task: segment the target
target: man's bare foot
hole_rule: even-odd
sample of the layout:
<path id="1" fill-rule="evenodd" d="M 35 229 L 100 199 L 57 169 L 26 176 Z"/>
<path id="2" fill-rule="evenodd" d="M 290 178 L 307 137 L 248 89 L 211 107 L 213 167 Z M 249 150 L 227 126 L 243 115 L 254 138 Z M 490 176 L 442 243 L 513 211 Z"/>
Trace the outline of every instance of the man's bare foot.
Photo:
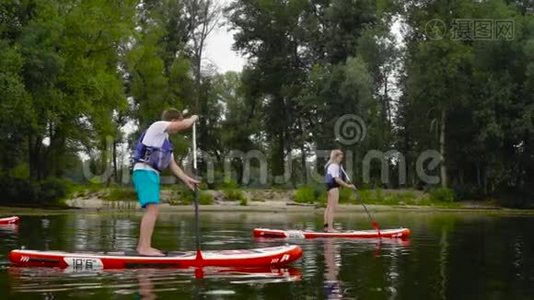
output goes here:
<path id="1" fill-rule="evenodd" d="M 153 248 L 143 249 L 145 248 L 137 248 L 137 253 L 141 255 L 148 256 L 166 256 L 160 250 Z"/>
<path id="2" fill-rule="evenodd" d="M 332 228 L 327 228 L 326 231 L 328 233 L 339 233 L 339 231 Z"/>
<path id="3" fill-rule="evenodd" d="M 167 255 L 165 253 L 158 249 L 150 247 L 152 248 L 149 248 L 153 251 L 156 251 L 164 256 Z"/>

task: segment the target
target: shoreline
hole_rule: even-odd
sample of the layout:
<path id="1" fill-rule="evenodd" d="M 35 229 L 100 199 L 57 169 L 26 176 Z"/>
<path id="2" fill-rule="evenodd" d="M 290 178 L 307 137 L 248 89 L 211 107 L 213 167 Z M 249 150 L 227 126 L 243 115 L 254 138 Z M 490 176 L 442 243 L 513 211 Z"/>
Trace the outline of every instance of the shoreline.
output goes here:
<path id="1" fill-rule="evenodd" d="M 497 207 L 485 205 L 465 205 L 457 207 L 420 206 L 408 205 L 387 205 L 367 204 L 366 207 L 371 213 L 392 212 L 414 212 L 431 213 L 435 212 L 439 213 L 444 212 L 460 213 L 464 212 L 481 213 L 511 214 L 518 215 L 534 215 L 534 209 L 517 209 Z M 199 205 L 200 212 L 219 212 L 230 213 L 234 212 L 238 213 L 249 212 L 254 213 L 258 212 L 269 213 L 322 213 L 325 207 L 318 207 L 314 205 L 294 205 L 286 203 L 269 203 L 259 202 L 259 204 L 254 203 L 246 206 L 242 206 L 237 203 L 231 203 L 207 205 Z M 18 213 L 27 214 L 47 212 L 45 214 L 81 213 L 130 212 L 134 213 L 143 211 L 136 202 L 130 201 L 112 201 L 116 205 L 102 206 L 93 204 L 89 206 L 62 208 L 37 208 L 9 206 L 0 206 L 0 214 Z M 160 213 L 194 213 L 194 205 L 169 205 L 167 202 L 160 204 Z M 358 204 L 339 204 L 337 214 L 352 213 L 365 213 L 363 206 Z M 128 206 L 124 207 L 116 202 L 126 202 Z"/>
<path id="2" fill-rule="evenodd" d="M 501 207 L 490 201 L 431 202 L 419 201 L 426 196 L 423 192 L 410 190 L 386 190 L 381 193 L 393 195 L 409 194 L 418 201 L 404 201 L 400 196 L 397 203 L 387 203 L 374 202 L 363 199 L 354 198 L 350 203 L 346 202 L 339 204 L 336 214 L 353 213 L 365 213 L 362 201 L 371 213 L 390 212 L 420 212 L 424 213 L 443 212 L 461 213 L 462 212 L 534 215 L 534 209 L 522 209 Z M 282 213 L 322 214 L 324 210 L 324 203 L 299 203 L 295 201 L 295 190 L 256 189 L 256 190 L 243 190 L 244 201 L 230 200 L 226 199 L 224 192 L 217 190 L 204 191 L 212 196 L 212 200 L 209 204 L 200 202 L 199 208 L 201 212 L 220 212 L 229 213 L 233 212 Z M 120 193 L 114 197 L 109 197 L 113 190 L 84 191 L 73 194 L 71 198 L 62 201 L 60 205 L 40 207 L 34 207 L 22 205 L 18 206 L 14 203 L 4 206 L 0 206 L 0 215 L 16 212 L 28 213 L 39 212 L 44 212 L 48 214 L 74 212 L 89 213 L 116 212 L 135 213 L 143 211 L 135 198 L 134 190 L 127 189 L 119 189 Z M 185 203 L 176 200 L 184 197 L 171 189 L 162 189 L 161 194 L 160 213 L 194 213 L 194 208 L 193 202 Z"/>

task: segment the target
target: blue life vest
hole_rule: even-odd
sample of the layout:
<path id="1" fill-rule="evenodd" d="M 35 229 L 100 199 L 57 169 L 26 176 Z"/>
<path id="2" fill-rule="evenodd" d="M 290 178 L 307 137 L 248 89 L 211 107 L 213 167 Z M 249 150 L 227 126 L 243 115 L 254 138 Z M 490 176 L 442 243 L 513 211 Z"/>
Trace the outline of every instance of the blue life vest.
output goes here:
<path id="1" fill-rule="evenodd" d="M 327 189 L 328 190 L 340 187 L 340 186 L 332 175 L 328 173 L 328 168 L 330 164 L 327 164 L 325 167 L 325 182 Z M 340 172 L 341 170 L 340 176 L 343 181 L 346 181 L 346 177 L 344 171 L 343 173 L 342 168 L 340 165 Z"/>
<path id="2" fill-rule="evenodd" d="M 135 163 L 140 162 L 147 164 L 156 170 L 161 171 L 168 167 L 171 161 L 172 157 L 173 149 L 169 139 L 165 139 L 161 147 L 154 147 L 148 146 L 142 143 L 146 133 L 146 131 L 144 131 L 136 143 L 134 150 L 133 160 Z"/>

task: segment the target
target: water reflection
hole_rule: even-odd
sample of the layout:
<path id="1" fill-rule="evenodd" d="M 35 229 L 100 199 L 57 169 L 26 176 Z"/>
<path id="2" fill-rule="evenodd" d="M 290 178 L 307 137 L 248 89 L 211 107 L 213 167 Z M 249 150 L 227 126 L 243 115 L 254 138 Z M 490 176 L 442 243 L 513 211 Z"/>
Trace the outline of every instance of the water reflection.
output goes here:
<path id="1" fill-rule="evenodd" d="M 113 218 L 103 218 L 98 215 L 90 215 L 83 218 L 71 219 L 72 227 L 76 229 L 74 233 L 75 251 L 80 251 L 89 250 L 96 251 L 109 250 L 107 249 L 102 249 L 100 245 L 108 245 L 109 249 L 135 249 L 136 243 L 135 237 L 138 229 L 139 223 L 137 219 Z"/>
<path id="2" fill-rule="evenodd" d="M 142 299 L 149 300 L 156 299 L 156 295 L 153 290 L 154 290 L 154 284 L 153 284 L 151 279 L 150 278 L 151 275 L 146 273 L 147 272 L 139 272 L 137 276 L 137 277 L 139 284 L 139 298 Z"/>
<path id="3" fill-rule="evenodd" d="M 136 239 L 139 214 L 110 214 L 78 213 L 35 215 L 28 216 L 17 226 L 0 227 L 0 299 L 79 298 L 82 294 L 85 299 L 133 298 L 190 299 L 196 295 L 203 299 L 221 298 L 244 299 L 498 299 L 506 298 L 531 299 L 534 293 L 534 240 L 532 233 L 534 217 L 472 214 L 394 212 L 378 214 L 377 218 L 386 229 L 401 225 L 412 229 L 413 235 L 407 241 L 387 239 L 354 240 L 350 239 L 284 240 L 252 239 L 251 230 L 256 227 L 315 229 L 322 227 L 322 215 L 251 213 L 204 213 L 201 218 L 202 242 L 205 250 L 240 248 L 255 248 L 289 243 L 301 245 L 304 250 L 303 258 L 294 264 L 297 269 L 248 272 L 237 270 L 205 270 L 204 280 L 195 279 L 195 270 L 122 270 L 91 273 L 67 273 L 52 269 L 8 269 L 7 253 L 15 248 L 91 251 L 122 251 L 130 249 Z M 182 251 L 195 249 L 193 214 L 163 214 L 158 223 L 154 238 L 157 245 L 164 249 Z M 369 228 L 365 216 L 351 216 L 338 218 L 345 228 Z"/>
<path id="4" fill-rule="evenodd" d="M 17 224 L 0 224 L 0 234 L 5 234 L 6 236 L 10 234 L 14 234 L 18 233 L 19 229 L 19 225 Z"/>
<path id="5" fill-rule="evenodd" d="M 338 277 L 339 273 L 339 268 L 341 264 L 340 250 L 340 246 L 334 243 L 333 239 L 325 239 L 324 242 L 324 251 L 325 271 L 323 287 L 324 293 L 326 299 L 342 299 L 343 296 L 341 283 Z"/>
<path id="6" fill-rule="evenodd" d="M 136 294 L 142 299 L 155 299 L 157 294 L 164 292 L 183 293 L 188 294 L 193 282 L 198 279 L 204 279 L 210 282 L 225 282 L 231 284 L 268 284 L 300 281 L 302 277 L 300 270 L 296 268 L 270 269 L 271 268 L 252 269 L 206 268 L 199 272 L 195 268 L 181 269 L 145 269 L 86 271 L 63 270 L 52 268 L 29 268 L 9 267 L 8 272 L 11 284 L 11 291 L 15 293 L 65 293 L 73 295 L 82 290 L 86 293 L 103 289 L 110 290 L 115 294 L 123 295 Z M 202 273 L 201 278 L 197 276 Z"/>
<path id="7" fill-rule="evenodd" d="M 19 224 L 4 224 L 0 225 L 0 242 L 2 246 L 7 247 L 14 247 L 19 237 Z M 0 258 L 1 256 L 3 254 L 0 254 Z"/>

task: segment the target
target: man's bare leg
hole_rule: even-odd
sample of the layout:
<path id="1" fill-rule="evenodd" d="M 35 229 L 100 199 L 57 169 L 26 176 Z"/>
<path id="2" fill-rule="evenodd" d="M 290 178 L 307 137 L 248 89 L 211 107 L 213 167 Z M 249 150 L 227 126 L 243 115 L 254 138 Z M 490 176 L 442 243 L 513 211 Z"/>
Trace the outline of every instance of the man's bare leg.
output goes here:
<path id="1" fill-rule="evenodd" d="M 148 204 L 146 207 L 146 211 L 141 221 L 140 228 L 140 233 L 139 242 L 137 247 L 137 251 L 140 255 L 155 256 L 164 256 L 164 254 L 159 250 L 151 247 L 151 243 L 152 235 L 154 228 L 158 215 L 159 209 L 157 204 Z"/>

